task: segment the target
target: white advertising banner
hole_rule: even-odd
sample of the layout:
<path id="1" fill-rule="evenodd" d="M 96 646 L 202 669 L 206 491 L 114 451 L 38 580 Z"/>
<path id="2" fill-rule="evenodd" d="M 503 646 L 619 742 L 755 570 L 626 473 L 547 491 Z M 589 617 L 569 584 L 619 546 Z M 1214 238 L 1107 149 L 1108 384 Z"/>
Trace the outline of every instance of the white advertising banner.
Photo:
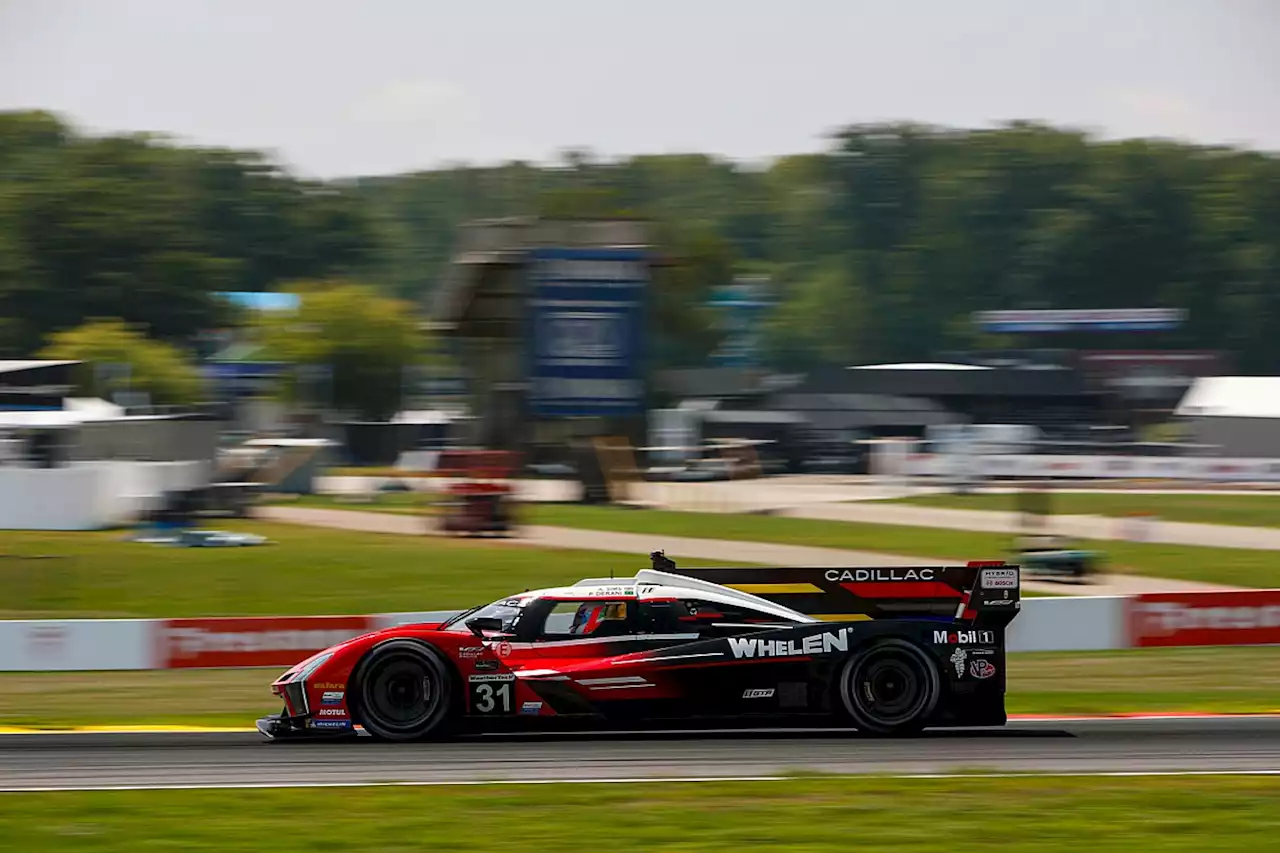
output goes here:
<path id="1" fill-rule="evenodd" d="M 138 670 L 159 668 L 153 645 L 152 620 L 22 620 L 0 621 L 0 671 L 20 672 L 65 671 Z"/>
<path id="2" fill-rule="evenodd" d="M 1024 454 L 1020 455 L 971 455 L 964 461 L 981 478 L 1036 479 L 1158 479 L 1211 482 L 1280 482 L 1280 459 L 1262 459 L 1191 457 L 1054 455 L 1049 454 Z M 956 460 L 949 454 L 913 453 L 904 462 L 909 477 L 948 477 L 953 471 Z"/>

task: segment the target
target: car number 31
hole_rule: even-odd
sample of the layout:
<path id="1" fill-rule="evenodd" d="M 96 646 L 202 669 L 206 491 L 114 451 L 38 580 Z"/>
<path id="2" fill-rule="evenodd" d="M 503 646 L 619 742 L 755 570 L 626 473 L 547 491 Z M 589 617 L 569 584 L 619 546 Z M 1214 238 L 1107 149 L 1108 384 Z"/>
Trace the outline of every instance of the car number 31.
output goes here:
<path id="1" fill-rule="evenodd" d="M 483 682 L 471 684 L 471 705 L 474 712 L 481 714 L 508 714 L 513 712 L 512 682 Z"/>

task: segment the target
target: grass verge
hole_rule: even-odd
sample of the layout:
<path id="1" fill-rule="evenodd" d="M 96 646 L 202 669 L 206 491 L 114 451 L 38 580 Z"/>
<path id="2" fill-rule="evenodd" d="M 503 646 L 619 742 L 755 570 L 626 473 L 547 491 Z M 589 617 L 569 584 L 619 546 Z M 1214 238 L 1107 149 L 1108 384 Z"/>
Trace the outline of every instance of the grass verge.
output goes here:
<path id="1" fill-rule="evenodd" d="M 859 850 L 958 853 L 983 850 L 1094 851 L 1159 851 L 1173 853 L 1270 850 L 1280 826 L 1276 780 L 1256 777 L 1091 779 L 1057 778 L 914 780 L 844 777 L 769 782 L 590 784 L 462 788 L 119 792 L 12 794 L 0 796 L 0 834 L 14 850 L 224 850 L 269 848 L 280 853 L 326 849 L 368 851 L 476 848 L 494 839 L 520 850 L 561 850 L 571 839 L 606 839 L 611 851 L 847 851 L 853 838 Z"/>
<path id="2" fill-rule="evenodd" d="M 1097 714 L 1153 711 L 1260 712 L 1280 710 L 1274 675 L 1280 668 L 1280 647 L 1247 647 L 1243 648 L 1155 649 L 1115 652 L 1015 654 L 1009 657 L 1007 707 L 1012 714 Z M 267 688 L 278 669 L 70 673 L 0 673 L 0 726 L 24 725 L 56 728 L 89 725 L 185 724 L 248 727 L 256 717 L 278 710 Z"/>
<path id="3" fill-rule="evenodd" d="M 1243 495 L 1230 494 L 1088 493 L 1055 492 L 1050 497 L 1054 513 L 1062 514 L 1119 517 L 1137 514 L 1152 514 L 1166 521 L 1266 527 L 1280 527 L 1280 492 Z M 931 495 L 897 499 L 890 502 L 945 508 L 981 510 L 1016 511 L 1018 497 L 1012 494 L 979 493 L 967 495 Z"/>
<path id="4" fill-rule="evenodd" d="M 882 525 L 744 514 L 719 514 L 559 504 L 533 504 L 523 507 L 523 516 L 529 523 L 674 536 L 785 543 L 918 556 L 936 559 L 962 560 L 1007 557 L 1012 537 L 994 533 L 894 525 Z M 1081 547 L 1101 551 L 1105 556 L 1103 570 L 1109 573 L 1132 574 L 1261 588 L 1280 587 L 1280 553 L 1271 551 L 1082 540 Z"/>
<path id="5" fill-rule="evenodd" d="M 280 615 L 353 614 L 467 607 L 523 589 L 549 586 L 616 571 L 626 576 L 647 563 L 644 555 L 545 549 L 501 542 L 366 533 L 250 521 L 219 523 L 217 527 L 266 534 L 276 544 L 242 548 L 177 548 L 126 541 L 124 532 L 49 532 L 5 531 L 0 553 L 0 618 L 39 617 L 171 617 L 205 615 Z"/>

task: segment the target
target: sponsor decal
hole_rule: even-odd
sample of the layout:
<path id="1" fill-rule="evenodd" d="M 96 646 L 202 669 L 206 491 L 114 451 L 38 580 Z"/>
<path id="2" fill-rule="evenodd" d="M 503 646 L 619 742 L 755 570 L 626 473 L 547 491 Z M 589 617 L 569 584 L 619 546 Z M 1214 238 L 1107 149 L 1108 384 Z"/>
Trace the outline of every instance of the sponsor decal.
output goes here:
<path id="1" fill-rule="evenodd" d="M 68 631 L 66 627 L 55 623 L 36 623 L 27 627 L 25 634 L 26 645 L 33 657 L 49 659 L 61 657 L 64 653 L 68 638 Z"/>
<path id="2" fill-rule="evenodd" d="M 953 652 L 949 659 L 955 669 L 957 679 L 963 675 L 968 655 L 967 651 L 962 648 L 956 648 Z"/>
<path id="3" fill-rule="evenodd" d="M 468 677 L 469 682 L 474 683 L 497 682 L 505 682 L 514 681 L 516 677 L 514 673 L 494 673 L 490 674 L 473 674 Z"/>
<path id="4" fill-rule="evenodd" d="M 933 568 L 907 569 L 867 569 L 832 569 L 825 572 L 824 577 L 830 582 L 894 582 L 917 581 L 931 581 L 936 579 L 938 569 Z"/>
<path id="5" fill-rule="evenodd" d="M 1007 589 L 1018 588 L 1018 573 L 1016 569 L 1001 569 L 989 568 L 981 570 L 981 587 L 985 589 Z"/>
<path id="6" fill-rule="evenodd" d="M 1134 647 L 1280 644 L 1280 590 L 1250 590 L 1234 592 L 1199 592 L 1142 594 L 1127 602 L 1128 628 L 1131 643 Z"/>
<path id="7" fill-rule="evenodd" d="M 961 645 L 992 644 L 996 642 L 995 632 L 991 630 L 967 630 L 957 631 L 935 630 L 933 634 L 933 643 L 940 645 Z"/>
<path id="8" fill-rule="evenodd" d="M 370 616 L 351 617 L 263 617 L 170 619 L 156 622 L 158 655 L 162 668 L 213 667 L 290 666 L 304 658 L 337 644 L 368 632 L 373 627 Z"/>
<path id="9" fill-rule="evenodd" d="M 501 641 L 495 648 L 495 652 L 499 658 L 504 658 L 509 657 L 512 652 L 512 645 L 507 641 Z"/>
<path id="10" fill-rule="evenodd" d="M 772 698 L 775 693 L 775 689 L 749 689 L 743 692 L 742 699 L 757 699 Z"/>
<path id="11" fill-rule="evenodd" d="M 636 587 L 632 586 L 607 586 L 588 590 L 586 594 L 590 597 L 629 597 L 636 595 Z"/>
<path id="12" fill-rule="evenodd" d="M 480 658 L 483 654 L 485 650 L 483 646 L 478 647 L 459 647 L 458 654 L 459 659 L 470 660 Z"/>
<path id="13" fill-rule="evenodd" d="M 499 661 L 495 659 L 485 659 L 476 661 L 473 666 L 474 670 L 478 672 L 489 671 L 493 671 L 499 668 Z"/>
<path id="14" fill-rule="evenodd" d="M 990 607 L 1012 606 L 1020 603 L 1010 598 L 1006 597 L 999 599 L 989 600 L 982 602 L 983 606 Z"/>
<path id="15" fill-rule="evenodd" d="M 526 701 L 521 704 L 520 713 L 526 715 L 535 715 L 539 714 L 543 706 L 543 701 Z"/>
<path id="16" fill-rule="evenodd" d="M 803 638 L 771 640 L 766 640 L 755 638 L 729 638 L 728 642 L 734 658 L 760 658 L 783 657 L 832 653 L 836 651 L 847 651 L 849 647 L 849 628 L 842 628 L 836 631 L 810 635 Z"/>
<path id="17" fill-rule="evenodd" d="M 327 691 L 322 694 L 321 701 L 321 705 L 340 705 L 343 703 L 345 694 L 343 691 Z"/>
<path id="18" fill-rule="evenodd" d="M 969 666 L 969 672 L 975 678 L 984 680 L 990 678 L 996 674 L 996 667 L 989 660 L 979 658 L 971 662 Z"/>
<path id="19" fill-rule="evenodd" d="M 314 689 L 327 690 L 345 690 L 346 686 L 345 683 L 323 682 L 316 682 L 311 684 Z"/>
<path id="20" fill-rule="evenodd" d="M 341 729 L 348 729 L 352 727 L 350 720 L 316 719 L 311 721 L 310 725 L 314 728 Z"/>
<path id="21" fill-rule="evenodd" d="M 316 712 L 316 716 L 325 717 L 347 717 L 347 713 L 345 709 L 339 708 L 321 708 Z"/>

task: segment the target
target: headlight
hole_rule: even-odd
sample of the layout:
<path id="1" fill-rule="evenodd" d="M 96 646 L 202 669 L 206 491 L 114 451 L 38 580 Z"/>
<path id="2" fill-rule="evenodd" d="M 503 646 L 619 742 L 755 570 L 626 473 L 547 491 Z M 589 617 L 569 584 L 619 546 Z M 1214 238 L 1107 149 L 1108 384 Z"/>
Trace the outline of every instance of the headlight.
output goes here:
<path id="1" fill-rule="evenodd" d="M 332 653 L 325 653 L 314 657 L 302 667 L 291 681 L 295 682 L 300 681 L 304 681 L 310 677 L 315 671 L 332 657 Z"/>

